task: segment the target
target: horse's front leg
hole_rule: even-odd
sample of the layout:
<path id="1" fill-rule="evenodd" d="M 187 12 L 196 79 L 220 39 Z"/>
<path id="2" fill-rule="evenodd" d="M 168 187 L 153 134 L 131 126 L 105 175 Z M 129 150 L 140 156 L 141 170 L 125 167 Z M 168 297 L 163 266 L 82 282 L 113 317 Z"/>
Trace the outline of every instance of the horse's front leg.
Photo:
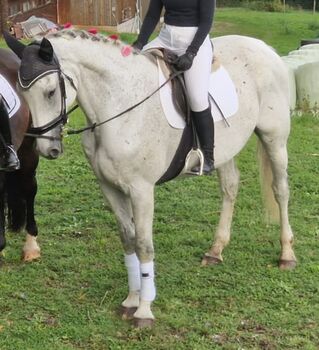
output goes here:
<path id="1" fill-rule="evenodd" d="M 213 245 L 208 253 L 206 253 L 202 261 L 202 265 L 211 265 L 220 263 L 223 261 L 222 254 L 223 250 L 229 242 L 230 238 L 230 233 L 235 201 L 237 196 L 239 183 L 239 172 L 233 159 L 217 170 L 219 179 L 220 186 L 222 194 L 222 208 L 219 223 L 215 237 Z"/>
<path id="2" fill-rule="evenodd" d="M 38 231 L 37 224 L 36 224 L 34 211 L 35 197 L 37 193 L 37 183 L 36 176 L 35 172 L 30 174 L 29 181 L 29 186 L 25 186 L 26 206 L 26 230 L 27 232 L 25 244 L 23 248 L 23 259 L 26 263 L 40 258 L 41 256 L 41 250 L 39 245 L 37 241 Z"/>
<path id="3" fill-rule="evenodd" d="M 5 214 L 4 195 L 4 179 L 2 174 L 0 174 L 0 256 L 6 245 L 5 232 Z"/>
<path id="4" fill-rule="evenodd" d="M 37 187 L 36 170 L 39 160 L 39 156 L 34 147 L 34 141 L 32 140 L 25 139 L 18 152 L 21 164 L 21 169 L 15 173 L 16 186 L 19 186 L 20 190 L 20 195 L 23 200 L 25 200 L 26 220 L 26 231 L 27 231 L 25 243 L 22 252 L 22 257 L 23 261 L 28 262 L 41 258 L 41 250 L 37 241 L 38 231 L 37 225 L 35 219 L 34 207 L 35 203 L 35 199 L 37 192 Z"/>
<path id="5" fill-rule="evenodd" d="M 120 235 L 125 254 L 124 259 L 127 270 L 128 276 L 129 293 L 126 299 L 122 302 L 121 313 L 123 319 L 131 319 L 139 306 L 140 290 L 141 283 L 140 276 L 140 264 L 135 251 L 135 229 L 131 204 L 130 197 L 125 194 L 121 191 L 113 187 L 107 185 L 101 180 L 100 186 L 103 193 L 107 200 L 110 204 L 117 219 L 119 227 Z"/>
<path id="6" fill-rule="evenodd" d="M 135 323 L 136 327 L 148 327 L 153 325 L 154 321 L 154 316 L 151 310 L 151 304 L 154 300 L 156 295 L 154 276 L 154 252 L 152 232 L 154 207 L 154 186 L 149 184 L 144 183 L 137 186 L 132 186 L 130 190 L 136 234 L 136 238 L 135 242 L 136 246 L 136 251 L 140 264 L 141 279 L 140 302 L 139 306 L 134 315 Z"/>

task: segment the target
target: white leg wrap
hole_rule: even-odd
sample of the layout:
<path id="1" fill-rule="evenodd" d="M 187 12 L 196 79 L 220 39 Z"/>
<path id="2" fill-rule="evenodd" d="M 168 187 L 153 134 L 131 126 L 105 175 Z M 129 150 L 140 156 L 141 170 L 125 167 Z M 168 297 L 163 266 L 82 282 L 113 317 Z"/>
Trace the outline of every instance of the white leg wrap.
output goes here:
<path id="1" fill-rule="evenodd" d="M 125 265 L 127 269 L 128 275 L 128 280 L 129 290 L 130 292 L 139 291 L 141 288 L 140 266 L 140 263 L 138 259 L 136 254 L 135 253 L 130 255 L 125 255 Z"/>
<path id="2" fill-rule="evenodd" d="M 152 302 L 155 298 L 156 294 L 155 284 L 154 281 L 154 261 L 147 263 L 142 263 L 140 264 L 141 272 L 141 292 L 140 296 L 141 300 L 146 301 Z"/>

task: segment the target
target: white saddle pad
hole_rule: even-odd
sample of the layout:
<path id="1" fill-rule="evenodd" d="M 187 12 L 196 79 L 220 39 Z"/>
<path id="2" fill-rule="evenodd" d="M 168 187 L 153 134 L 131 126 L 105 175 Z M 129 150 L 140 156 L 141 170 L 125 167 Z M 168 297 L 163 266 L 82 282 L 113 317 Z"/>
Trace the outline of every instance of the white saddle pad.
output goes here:
<path id="1" fill-rule="evenodd" d="M 209 92 L 213 99 L 210 99 L 212 114 L 215 123 L 222 120 L 229 118 L 235 114 L 238 110 L 238 97 L 235 86 L 226 69 L 221 65 L 216 71 L 212 72 L 210 79 L 210 85 Z M 182 129 L 184 128 L 186 124 L 184 118 L 176 109 L 173 102 L 171 84 L 166 84 L 160 91 L 160 97 L 162 106 L 168 122 L 173 128 Z M 159 65 L 159 85 L 163 84 L 166 80 L 166 79 Z"/>
<path id="2" fill-rule="evenodd" d="M 4 101 L 9 114 L 9 117 L 12 117 L 19 109 L 21 105 L 20 99 L 19 98 L 15 91 L 5 77 L 0 74 L 0 93 Z"/>

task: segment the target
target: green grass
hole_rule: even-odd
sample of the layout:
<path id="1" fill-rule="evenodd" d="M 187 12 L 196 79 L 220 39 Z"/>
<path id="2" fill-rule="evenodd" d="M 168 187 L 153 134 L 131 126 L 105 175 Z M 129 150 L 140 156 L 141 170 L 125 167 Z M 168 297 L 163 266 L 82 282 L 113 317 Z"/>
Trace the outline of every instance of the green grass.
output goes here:
<path id="1" fill-rule="evenodd" d="M 319 14 L 312 15 L 312 12 L 300 11 L 295 11 L 283 13 L 260 12 L 247 9 L 233 8 L 235 9 L 217 9 L 213 35 L 218 36 L 228 34 L 238 34 L 252 36 L 263 40 L 270 45 L 277 49 L 278 53 L 282 55 L 286 54 L 290 51 L 299 47 L 301 39 L 311 39 L 319 37 Z"/>
<path id="2" fill-rule="evenodd" d="M 8 235 L 8 244 L 0 273 L 1 286 L 0 305 L 0 349 L 43 349 L 44 344 L 49 349 L 236 349 L 317 349 L 319 333 L 318 232 L 319 205 L 318 178 L 319 173 L 317 136 L 319 131 L 319 120 L 309 116 L 293 119 L 293 127 L 289 145 L 291 198 L 290 217 L 296 236 L 295 250 L 300 264 L 294 272 L 280 272 L 277 267 L 279 252 L 279 230 L 277 226 L 266 226 L 262 220 L 262 208 L 257 178 L 258 174 L 255 158 L 255 138 L 251 140 L 238 159 L 239 166 L 242 172 L 241 187 L 236 208 L 231 245 L 225 250 L 225 264 L 212 268 L 200 268 L 201 257 L 210 245 L 213 230 L 217 222 L 219 207 L 218 185 L 215 177 L 172 181 L 157 188 L 154 227 L 158 297 L 154 305 L 157 322 L 155 329 L 141 331 L 133 329 L 130 324 L 119 319 L 117 309 L 126 293 L 126 276 L 115 219 L 108 206 L 104 204 L 94 177 L 81 152 L 79 136 L 66 138 L 65 155 L 56 162 L 42 160 L 38 172 L 39 190 L 36 209 L 42 249 L 42 260 L 31 264 L 22 264 L 19 258 L 23 237 L 12 234 Z"/>
<path id="3" fill-rule="evenodd" d="M 8 245 L 0 264 L 0 350 L 146 349 L 303 349 L 310 350 L 319 348 L 319 265 L 318 261 L 319 241 L 319 192 L 318 187 L 319 165 L 319 118 L 306 115 L 293 118 L 291 136 L 289 142 L 289 169 L 291 196 L 290 217 L 296 240 L 295 249 L 299 264 L 295 271 L 280 272 L 276 266 L 280 251 L 278 226 L 266 226 L 262 219 L 262 209 L 255 152 L 256 141 L 253 137 L 238 158 L 238 164 L 241 171 L 241 185 L 234 218 L 231 243 L 224 253 L 225 264 L 217 267 L 201 268 L 200 263 L 203 253 L 210 247 L 213 231 L 218 221 L 220 197 L 216 177 L 176 180 L 156 188 L 154 231 L 158 296 L 153 306 L 157 321 L 153 330 L 137 330 L 118 317 L 117 310 L 127 291 L 126 273 L 115 219 L 108 205 L 104 204 L 98 185 L 82 153 L 79 136 L 68 137 L 65 141 L 65 155 L 56 161 L 41 160 L 38 170 L 39 189 L 36 204 L 36 217 L 39 227 L 39 239 L 42 249 L 42 260 L 24 265 L 19 258 L 24 236 L 8 233 Z M 236 22 L 239 13 L 246 13 L 245 28 L 240 32 L 240 22 L 233 33 L 249 34 L 254 29 L 264 40 L 268 34 L 259 28 L 268 14 L 232 9 L 218 11 L 216 24 Z M 282 49 L 285 35 L 275 30 L 277 14 L 273 14 L 274 22 L 273 46 L 278 50 L 290 50 L 299 37 L 287 38 L 287 48 Z M 300 20 L 301 26 L 308 31 L 309 13 L 294 13 Z M 72 118 L 72 126 L 78 126 L 84 118 L 77 113 Z M 230 33 L 229 26 L 225 25 L 225 32 Z M 254 20 L 259 15 L 260 22 Z M 220 29 L 216 34 L 224 34 Z"/>

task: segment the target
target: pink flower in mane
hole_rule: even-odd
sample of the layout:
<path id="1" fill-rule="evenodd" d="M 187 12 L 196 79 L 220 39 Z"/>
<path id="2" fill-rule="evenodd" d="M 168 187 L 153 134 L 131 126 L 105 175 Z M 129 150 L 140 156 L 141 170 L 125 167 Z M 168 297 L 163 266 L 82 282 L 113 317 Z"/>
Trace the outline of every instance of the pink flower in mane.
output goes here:
<path id="1" fill-rule="evenodd" d="M 73 26 L 71 22 L 68 22 L 64 24 L 63 27 L 64 29 L 68 29 L 72 27 Z"/>
<path id="2" fill-rule="evenodd" d="M 96 35 L 98 32 L 99 31 L 95 28 L 92 28 L 88 29 L 88 32 L 94 35 Z"/>
<path id="3" fill-rule="evenodd" d="M 115 41 L 119 39 L 119 36 L 115 34 L 111 34 L 113 35 L 108 36 L 108 38 Z"/>
<path id="4" fill-rule="evenodd" d="M 127 45 L 125 46 L 121 49 L 121 53 L 123 57 L 125 57 L 129 56 L 132 52 L 133 50 L 131 46 Z"/>

